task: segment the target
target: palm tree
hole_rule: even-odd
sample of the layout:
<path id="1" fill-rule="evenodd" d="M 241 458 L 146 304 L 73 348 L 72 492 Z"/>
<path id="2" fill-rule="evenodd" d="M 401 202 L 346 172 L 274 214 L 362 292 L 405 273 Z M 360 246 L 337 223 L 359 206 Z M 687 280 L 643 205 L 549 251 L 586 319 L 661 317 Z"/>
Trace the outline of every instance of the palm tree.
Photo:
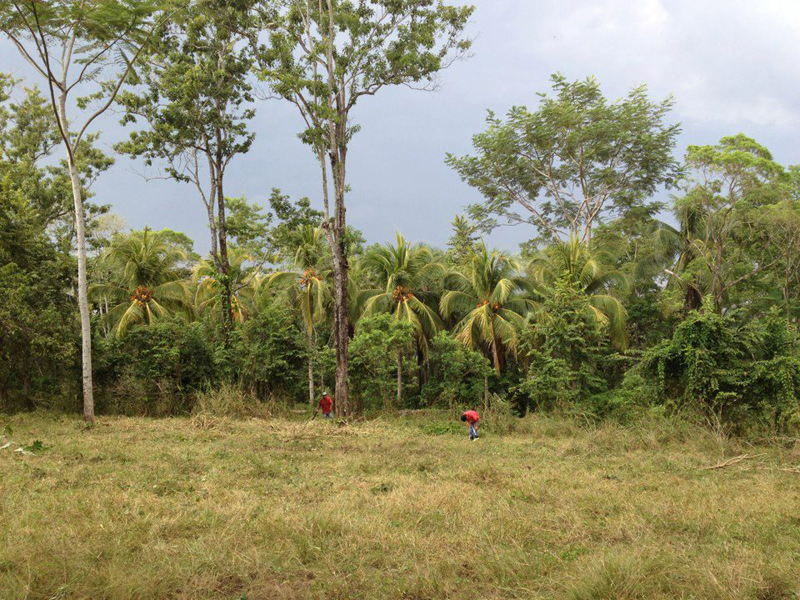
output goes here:
<path id="1" fill-rule="evenodd" d="M 675 213 L 678 223 L 677 229 L 668 223 L 656 221 L 653 227 L 653 265 L 669 274 L 669 285 L 679 288 L 684 294 L 684 309 L 687 313 L 700 307 L 703 299 L 711 290 L 711 280 L 705 268 L 699 268 L 709 252 L 702 240 L 707 228 L 705 219 L 697 203 L 688 198 L 675 201 Z"/>
<path id="2" fill-rule="evenodd" d="M 418 346 L 423 357 L 427 355 L 428 340 L 444 326 L 436 310 L 436 295 L 434 291 L 434 282 L 441 279 L 446 271 L 443 265 L 435 260 L 432 251 L 427 246 L 408 243 L 398 231 L 395 245 L 388 244 L 372 249 L 363 259 L 362 267 L 373 271 L 378 287 L 362 292 L 364 317 L 381 312 L 390 312 L 397 320 L 409 322 L 413 327 Z M 397 360 L 397 402 L 399 407 L 402 398 L 403 377 L 402 372 L 403 352 L 398 349 Z"/>
<path id="3" fill-rule="evenodd" d="M 265 303 L 275 292 L 287 294 L 292 305 L 299 307 L 300 314 L 307 337 L 309 349 L 308 368 L 309 400 L 313 407 L 315 400 L 314 365 L 313 352 L 316 342 L 316 326 L 329 320 L 332 295 L 332 271 L 328 263 L 327 242 L 323 231 L 320 227 L 305 226 L 294 234 L 296 249 L 292 261 L 294 269 L 278 271 L 259 280 L 256 294 L 258 302 Z"/>
<path id="4" fill-rule="evenodd" d="M 257 269 L 253 267 L 248 267 L 248 261 L 252 260 L 251 256 L 244 248 L 234 247 L 228 251 L 231 302 L 230 309 L 233 322 L 243 322 L 253 311 L 253 292 Z M 223 317 L 223 300 L 226 290 L 223 284 L 223 276 L 212 259 L 205 259 L 198 262 L 193 269 L 192 279 L 197 286 L 195 298 L 195 302 L 198 312 L 203 313 L 209 311 Z"/>
<path id="5" fill-rule="evenodd" d="M 495 370 L 500 375 L 505 353 L 516 348 L 518 341 L 518 330 L 524 323 L 525 315 L 537 306 L 530 295 L 533 291 L 529 281 L 520 275 L 521 269 L 518 263 L 507 256 L 495 250 L 489 252 L 484 244 L 480 244 L 472 253 L 465 268 L 465 273 L 452 272 L 445 279 L 446 291 L 441 298 L 440 310 L 444 318 L 455 316 L 461 317 L 455 328 L 457 338 L 467 345 L 490 352 Z"/>
<path id="6" fill-rule="evenodd" d="M 178 269 L 181 263 L 186 260 L 186 254 L 158 233 L 146 229 L 142 232 L 135 232 L 115 239 L 100 260 L 103 267 L 107 268 L 110 275 L 109 281 L 92 285 L 89 291 L 91 299 L 95 301 L 102 299 L 113 304 L 104 317 L 118 335 L 123 335 L 134 324 L 149 324 L 160 318 L 176 312 L 187 314 L 191 313 L 190 287 Z"/>
<path id="7" fill-rule="evenodd" d="M 627 346 L 627 336 L 626 325 L 627 313 L 621 302 L 611 293 L 615 287 L 627 285 L 627 280 L 621 272 L 606 266 L 611 263 L 609 255 L 602 251 L 592 251 L 587 244 L 574 237 L 567 241 L 557 243 L 547 248 L 532 259 L 528 267 L 541 290 L 546 294 L 550 292 L 555 281 L 564 277 L 588 297 L 588 317 L 608 327 L 612 341 L 619 349 Z"/>

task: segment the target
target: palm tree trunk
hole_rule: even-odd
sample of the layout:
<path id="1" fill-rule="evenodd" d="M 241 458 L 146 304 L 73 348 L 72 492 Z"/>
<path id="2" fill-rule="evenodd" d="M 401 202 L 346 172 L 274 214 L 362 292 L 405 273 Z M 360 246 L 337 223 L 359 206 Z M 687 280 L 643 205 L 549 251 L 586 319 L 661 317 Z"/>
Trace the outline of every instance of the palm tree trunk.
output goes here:
<path id="1" fill-rule="evenodd" d="M 315 386 L 314 377 L 313 354 L 314 340 L 313 331 L 308 331 L 308 344 L 309 348 L 308 365 L 309 398 L 311 407 L 313 408 L 315 403 Z"/>
<path id="2" fill-rule="evenodd" d="M 492 346 L 493 360 L 495 369 L 498 376 L 500 376 L 501 372 L 501 368 L 500 357 L 498 349 L 498 340 L 495 338 L 493 338 Z"/>
<path id="3" fill-rule="evenodd" d="M 402 392 L 403 384 L 402 361 L 403 357 L 402 350 L 398 350 L 397 355 L 397 379 L 396 402 L 396 407 L 398 408 L 402 406 Z"/>

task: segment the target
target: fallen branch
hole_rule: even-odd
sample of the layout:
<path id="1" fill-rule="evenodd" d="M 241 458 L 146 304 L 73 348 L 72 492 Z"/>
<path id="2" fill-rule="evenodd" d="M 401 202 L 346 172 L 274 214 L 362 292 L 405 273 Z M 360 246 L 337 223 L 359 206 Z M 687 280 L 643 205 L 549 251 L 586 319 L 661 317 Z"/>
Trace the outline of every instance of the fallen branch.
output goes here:
<path id="1" fill-rule="evenodd" d="M 776 470 L 789 473 L 800 474 L 800 468 L 776 468 Z"/>
<path id="2" fill-rule="evenodd" d="M 735 457 L 722 462 L 715 465 L 703 467 L 699 467 L 700 470 L 713 470 L 722 468 L 730 466 L 738 463 L 747 459 L 754 458 L 760 456 L 762 456 L 766 453 L 761 453 L 753 455 L 746 454 Z"/>

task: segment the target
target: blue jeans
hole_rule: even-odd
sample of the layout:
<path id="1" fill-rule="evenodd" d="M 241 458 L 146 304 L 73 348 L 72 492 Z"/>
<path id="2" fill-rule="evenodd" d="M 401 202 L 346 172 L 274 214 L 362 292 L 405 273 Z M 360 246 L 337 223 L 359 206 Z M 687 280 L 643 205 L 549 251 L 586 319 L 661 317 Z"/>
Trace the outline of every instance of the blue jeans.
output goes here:
<path id="1" fill-rule="evenodd" d="M 470 439 L 478 438 L 478 432 L 474 425 L 470 424 L 469 427 L 469 433 Z"/>
<path id="2" fill-rule="evenodd" d="M 333 418 L 332 412 L 327 412 L 329 413 L 323 413 L 323 418 L 327 418 L 328 419 Z"/>

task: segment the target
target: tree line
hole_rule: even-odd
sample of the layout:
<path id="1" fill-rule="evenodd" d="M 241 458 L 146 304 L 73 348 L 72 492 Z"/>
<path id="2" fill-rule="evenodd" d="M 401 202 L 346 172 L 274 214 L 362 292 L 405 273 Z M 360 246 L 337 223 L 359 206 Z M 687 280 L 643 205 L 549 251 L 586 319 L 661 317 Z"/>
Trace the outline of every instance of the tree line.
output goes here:
<path id="1" fill-rule="evenodd" d="M 642 410 L 690 410 L 716 423 L 789 426 L 797 421 L 800 378 L 796 327 L 800 312 L 800 168 L 778 164 L 767 149 L 742 133 L 675 155 L 679 126 L 669 121 L 673 100 L 654 101 L 642 86 L 611 102 L 593 78 L 573 82 L 558 74 L 533 107 L 515 106 L 504 117 L 490 112 L 468 155 L 444 157 L 449 166 L 484 198 L 455 217 L 446 249 L 404 238 L 371 246 L 346 222 L 347 160 L 357 104 L 391 85 L 434 87 L 438 73 L 470 50 L 465 30 L 473 9 L 419 0 L 344 1 L 326 0 L 107 2 L 2 2 L 0 27 L 40 76 L 44 91 L 0 78 L 0 175 L 2 179 L 2 277 L 3 405 L 14 409 L 72 401 L 81 390 L 85 417 L 93 420 L 96 387 L 103 409 L 163 413 L 186 411 L 203 388 L 232 383 L 258 396 L 315 399 L 322 387 L 335 392 L 337 413 L 508 400 L 518 412 L 556 408 L 622 418 Z M 131 135 L 114 150 L 153 165 L 194 193 L 207 217 L 211 253 L 200 258 L 185 234 L 167 230 L 124 231 L 107 207 L 92 203 L 91 185 L 114 161 L 96 147 L 95 119 L 113 106 Z M 292 199 L 274 189 L 267 208 L 225 194 L 226 170 L 255 140 L 249 125 L 263 91 L 295 105 L 306 127 L 298 133 L 320 166 L 320 203 Z M 488 247 L 481 236 L 511 225 L 528 229 L 531 238 L 513 254 Z"/>

